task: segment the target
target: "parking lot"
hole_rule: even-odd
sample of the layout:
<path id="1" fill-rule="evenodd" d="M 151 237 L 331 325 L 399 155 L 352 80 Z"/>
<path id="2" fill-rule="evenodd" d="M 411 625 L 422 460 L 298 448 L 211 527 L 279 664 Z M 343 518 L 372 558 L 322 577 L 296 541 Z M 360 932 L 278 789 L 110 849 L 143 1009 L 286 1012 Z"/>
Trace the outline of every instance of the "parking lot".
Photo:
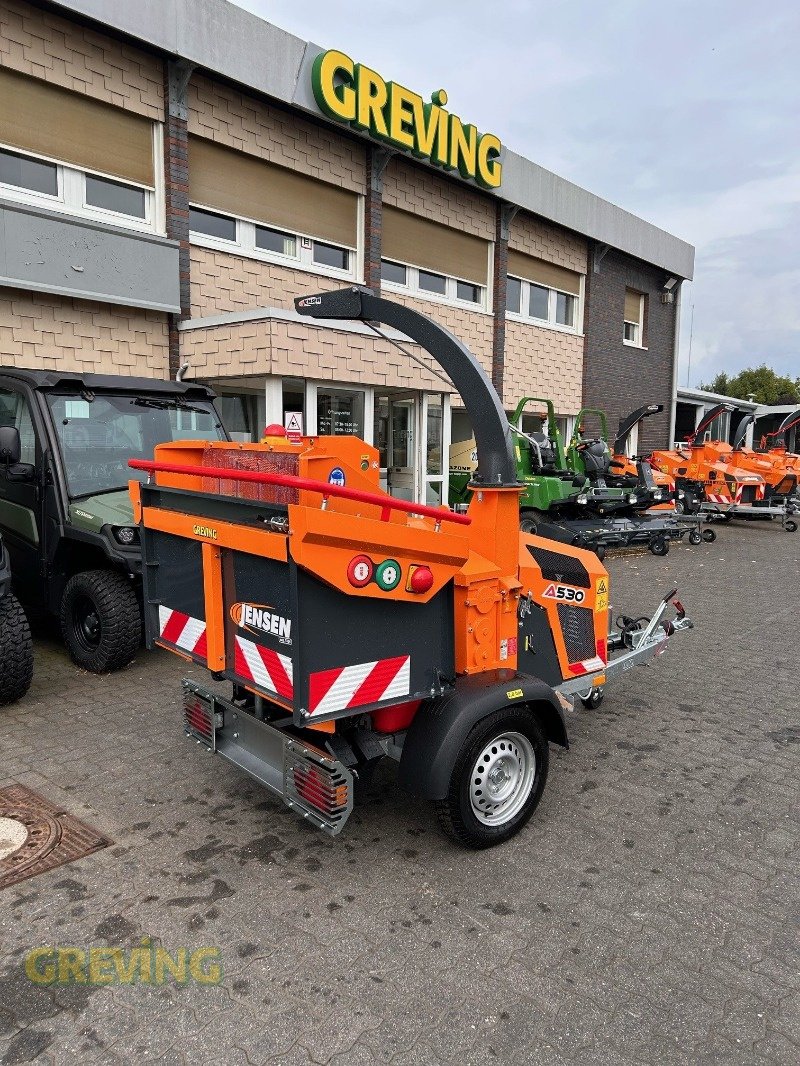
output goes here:
<path id="1" fill-rule="evenodd" d="M 409 802 L 386 764 L 340 837 L 331 840 L 302 823 L 271 796 L 184 738 L 180 723 L 182 662 L 166 653 L 144 653 L 121 674 L 103 677 L 78 672 L 56 640 L 38 635 L 35 681 L 29 697 L 0 718 L 0 785 L 25 784 L 114 839 L 106 849 L 0 892 L 0 1058 L 1 1062 L 329 1063 L 693 1063 L 701 1061 L 795 1064 L 800 1056 L 797 923 L 798 885 L 797 791 L 800 732 L 797 620 L 800 615 L 800 537 L 766 524 L 721 528 L 715 545 L 678 546 L 663 560 L 647 555 L 610 560 L 613 604 L 629 613 L 645 613 L 674 581 L 697 628 L 678 637 L 655 666 L 625 674 L 598 709 L 571 717 L 571 751 L 553 750 L 548 788 L 528 830 L 500 849 L 477 853 L 460 850 L 440 834 L 432 809 Z M 34 986 L 24 972 L 25 957 L 37 945 L 135 947 L 148 937 L 168 950 L 218 948 L 223 973 L 219 983 Z"/>

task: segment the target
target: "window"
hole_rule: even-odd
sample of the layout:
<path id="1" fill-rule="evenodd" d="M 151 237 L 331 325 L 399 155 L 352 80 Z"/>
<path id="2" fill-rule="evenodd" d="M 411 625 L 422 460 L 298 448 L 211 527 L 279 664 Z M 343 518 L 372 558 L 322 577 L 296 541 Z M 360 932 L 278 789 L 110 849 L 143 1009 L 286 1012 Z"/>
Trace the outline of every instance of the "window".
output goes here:
<path id="1" fill-rule="evenodd" d="M 156 229 L 155 192 L 152 188 L 80 170 L 65 163 L 40 158 L 0 145 L 0 187 L 4 196 L 25 203 L 42 204 L 59 211 L 134 228 L 152 230 Z M 109 219 L 109 213 L 117 217 Z"/>
<path id="2" fill-rule="evenodd" d="M 401 290 L 447 300 L 451 302 L 468 303 L 483 308 L 485 301 L 486 287 L 474 283 L 421 268 L 388 260 L 381 260 L 381 274 L 382 280 L 390 290 Z"/>
<path id="3" fill-rule="evenodd" d="M 191 207 L 189 213 L 190 232 L 202 234 L 221 240 L 236 241 L 236 220 L 216 213 Z"/>
<path id="4" fill-rule="evenodd" d="M 256 226 L 255 235 L 255 243 L 257 248 L 283 255 L 293 257 L 297 255 L 297 238 L 293 235 L 282 231 L 264 227 Z"/>
<path id="5" fill-rule="evenodd" d="M 146 215 L 146 195 L 144 189 L 109 179 L 87 174 L 85 180 L 85 203 L 89 206 L 116 213 L 144 219 Z"/>
<path id="6" fill-rule="evenodd" d="M 317 434 L 322 435 L 355 435 L 364 438 L 364 411 L 365 395 L 363 391 L 322 388 L 317 388 Z"/>
<path id="7" fill-rule="evenodd" d="M 0 183 L 6 184 L 50 196 L 58 196 L 58 169 L 56 164 L 39 160 L 2 149 L 0 153 Z"/>
<path id="8" fill-rule="evenodd" d="M 507 312 L 540 325 L 546 325 L 574 331 L 578 330 L 579 312 L 579 296 L 515 277 L 509 276 L 507 280 Z"/>
<path id="9" fill-rule="evenodd" d="M 34 428 L 28 403 L 20 393 L 0 388 L 0 427 L 15 427 L 19 431 L 20 439 L 20 461 L 26 464 L 35 465 L 36 459 L 36 444 Z"/>
<path id="10" fill-rule="evenodd" d="M 625 295 L 623 329 L 623 342 L 628 345 L 640 347 L 644 347 L 644 319 L 645 295 L 632 289 L 625 289 Z"/>
<path id="11" fill-rule="evenodd" d="M 313 241 L 313 259 L 314 263 L 340 270 L 345 271 L 349 270 L 349 258 L 350 254 L 348 249 L 317 241 Z"/>

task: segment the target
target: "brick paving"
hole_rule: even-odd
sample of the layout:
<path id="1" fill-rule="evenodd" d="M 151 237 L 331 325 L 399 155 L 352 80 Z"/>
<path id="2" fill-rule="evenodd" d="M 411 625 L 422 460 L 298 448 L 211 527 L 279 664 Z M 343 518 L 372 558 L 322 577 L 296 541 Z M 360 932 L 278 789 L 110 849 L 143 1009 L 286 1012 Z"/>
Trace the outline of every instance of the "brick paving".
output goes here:
<path id="1" fill-rule="evenodd" d="M 667 558 L 637 557 L 611 562 L 615 605 L 645 607 L 675 579 L 696 623 L 652 669 L 632 671 L 617 683 L 599 710 L 574 716 L 570 752 L 554 751 L 546 797 L 526 832 L 501 849 L 476 854 L 460 850 L 441 836 L 429 808 L 407 802 L 387 764 L 339 839 L 317 834 L 252 783 L 184 739 L 179 726 L 181 662 L 163 653 L 145 654 L 119 675 L 98 678 L 76 671 L 57 642 L 39 634 L 34 687 L 26 700 L 0 717 L 0 786 L 24 783 L 115 839 L 111 848 L 0 893 L 0 1062 L 301 1064 L 442 1063 L 795 1063 L 799 1060 L 797 791 L 800 720 L 796 630 L 800 596 L 800 538 L 763 525 L 721 529 L 717 544 L 674 548 Z M 225 972 L 220 984 L 34 987 L 23 974 L 24 955 L 36 945 L 137 945 L 148 935 L 168 948 L 219 946 Z"/>

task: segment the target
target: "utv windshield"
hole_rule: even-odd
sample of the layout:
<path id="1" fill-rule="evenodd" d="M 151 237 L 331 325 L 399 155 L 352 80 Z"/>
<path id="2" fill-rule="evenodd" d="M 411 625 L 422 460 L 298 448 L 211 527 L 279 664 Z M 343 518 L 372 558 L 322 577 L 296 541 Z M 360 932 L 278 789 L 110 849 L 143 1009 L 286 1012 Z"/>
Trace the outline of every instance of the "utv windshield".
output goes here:
<path id="1" fill-rule="evenodd" d="M 145 479 L 147 474 L 127 467 L 130 458 L 152 459 L 155 447 L 160 443 L 189 439 L 225 440 L 225 434 L 216 411 L 210 402 L 160 394 L 140 395 L 90 393 L 82 396 L 50 394 L 47 398 L 59 443 L 66 477 L 68 494 L 72 497 L 90 496 L 125 489 L 132 478 Z"/>

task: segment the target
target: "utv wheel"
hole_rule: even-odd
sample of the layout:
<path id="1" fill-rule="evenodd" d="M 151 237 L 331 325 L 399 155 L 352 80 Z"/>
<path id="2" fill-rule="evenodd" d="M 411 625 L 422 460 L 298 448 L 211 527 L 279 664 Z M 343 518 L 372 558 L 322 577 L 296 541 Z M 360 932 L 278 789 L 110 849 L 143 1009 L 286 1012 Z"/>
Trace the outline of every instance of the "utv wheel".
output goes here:
<path id="1" fill-rule="evenodd" d="M 604 685 L 594 687 L 587 695 L 579 695 L 580 700 L 585 707 L 591 709 L 596 709 L 602 703 L 604 696 Z"/>
<path id="2" fill-rule="evenodd" d="M 708 528 L 703 531 L 702 537 L 705 542 L 712 543 L 716 540 L 717 534 L 713 529 Z"/>
<path id="3" fill-rule="evenodd" d="M 117 572 L 105 570 L 91 570 L 73 576 L 67 584 L 62 601 L 61 624 L 64 641 L 72 658 L 78 666 L 95 673 L 105 673 L 120 669 L 133 659 L 140 644 L 142 633 L 141 613 L 135 591 L 128 579 Z"/>
<path id="4" fill-rule="evenodd" d="M 0 706 L 4 706 L 22 698 L 30 687 L 33 673 L 33 651 L 30 630 L 26 616 L 16 597 L 10 594 L 0 599 Z"/>
<path id="5" fill-rule="evenodd" d="M 464 741 L 454 764 L 447 797 L 436 804 L 440 824 L 447 835 L 465 846 L 477 849 L 489 847 L 510 839 L 526 824 L 539 802 L 545 786 L 549 762 L 548 744 L 533 713 L 524 707 L 500 709 L 478 723 Z"/>
<path id="6" fill-rule="evenodd" d="M 703 534 L 697 529 L 692 529 L 688 536 L 689 543 L 693 545 L 698 545 L 702 543 L 703 538 Z"/>
<path id="7" fill-rule="evenodd" d="M 666 556 L 669 551 L 669 541 L 663 537 L 657 537 L 650 543 L 649 548 L 652 554 L 656 556 Z"/>

